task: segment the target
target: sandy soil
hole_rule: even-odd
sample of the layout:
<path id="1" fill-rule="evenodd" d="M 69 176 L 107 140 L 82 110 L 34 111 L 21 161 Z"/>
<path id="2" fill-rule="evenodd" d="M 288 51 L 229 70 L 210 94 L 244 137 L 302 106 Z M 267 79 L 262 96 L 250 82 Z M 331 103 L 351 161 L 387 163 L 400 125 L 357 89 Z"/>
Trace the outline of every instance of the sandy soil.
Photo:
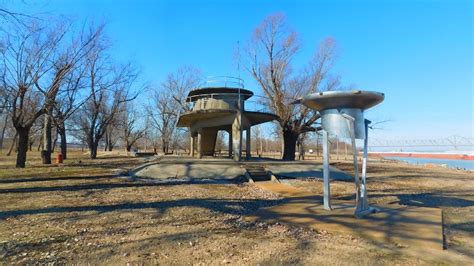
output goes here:
<path id="1" fill-rule="evenodd" d="M 52 262 L 122 264 L 133 263 L 192 264 L 373 264 L 460 264 L 464 261 L 453 261 L 453 256 L 446 256 L 446 259 L 407 252 L 402 246 L 376 245 L 368 240 L 348 235 L 338 235 L 280 224 L 250 223 L 244 222 L 242 217 L 264 207 L 278 204 L 281 200 L 275 195 L 261 190 L 250 184 L 157 184 L 152 182 L 121 177 L 116 174 L 144 162 L 143 159 L 129 158 L 119 154 L 102 155 L 98 160 L 90 161 L 82 153 L 72 153 L 65 167 L 41 167 L 36 154 L 26 170 L 13 169 L 13 158 L 0 157 L 0 263 L 45 263 Z M 437 168 L 426 168 L 391 162 L 372 162 L 369 166 L 369 196 L 372 203 L 389 203 L 442 208 L 446 235 L 447 254 L 455 253 L 474 262 L 474 179 L 472 172 Z M 335 181 L 332 187 L 334 197 L 351 198 L 353 191 L 353 183 Z M 292 184 L 320 193 L 322 188 L 319 180 L 291 180 Z M 334 165 L 343 170 L 351 171 L 351 162 L 338 162 Z"/>

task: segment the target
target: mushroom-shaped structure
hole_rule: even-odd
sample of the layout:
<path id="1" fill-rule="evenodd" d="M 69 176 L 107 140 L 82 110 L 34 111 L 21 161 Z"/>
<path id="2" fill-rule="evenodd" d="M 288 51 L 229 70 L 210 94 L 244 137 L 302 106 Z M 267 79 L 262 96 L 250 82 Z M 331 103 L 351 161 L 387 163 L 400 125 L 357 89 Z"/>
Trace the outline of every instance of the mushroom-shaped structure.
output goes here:
<path id="1" fill-rule="evenodd" d="M 345 115 L 349 115 L 355 119 L 354 124 L 355 138 L 360 139 L 365 139 L 365 129 L 363 111 L 374 106 L 383 101 L 384 97 L 383 93 L 368 91 L 329 91 L 327 92 L 314 93 L 306 96 L 302 99 L 302 104 L 320 112 L 322 128 L 329 133 L 344 137 L 350 138 L 351 134 L 347 120 Z"/>
<path id="2" fill-rule="evenodd" d="M 365 110 L 376 105 L 384 100 L 384 93 L 368 91 L 330 91 L 311 94 L 301 99 L 301 103 L 310 108 L 317 110 L 321 114 L 321 118 L 323 141 L 323 170 L 324 208 L 331 209 L 330 198 L 329 165 L 328 133 L 344 137 L 348 137 L 352 140 L 356 191 L 356 205 L 355 216 L 360 217 L 375 210 L 369 207 L 367 198 L 366 185 L 366 174 L 367 158 L 368 124 L 371 122 L 365 119 L 363 114 Z M 364 139 L 364 149 L 361 180 L 359 177 L 357 162 L 357 151 L 355 143 L 355 139 Z"/>
<path id="3" fill-rule="evenodd" d="M 189 127 L 191 134 L 190 149 L 191 155 L 200 158 L 204 156 L 214 156 L 215 152 L 215 147 L 218 131 L 223 130 L 227 131 L 229 135 L 229 156 L 237 160 L 241 160 L 242 144 L 242 131 L 246 130 L 246 157 L 250 157 L 250 128 L 252 126 L 277 119 L 277 116 L 268 112 L 256 111 L 249 111 L 244 108 L 246 100 L 253 96 L 253 92 L 243 88 L 242 82 L 234 82 L 231 88 L 225 82 L 224 86 L 209 86 L 196 89 L 191 91 L 188 95 L 186 101 L 192 104 L 192 108 L 188 111 L 180 115 L 177 124 L 178 127 Z M 197 152 L 195 154 L 195 148 L 197 148 Z"/>

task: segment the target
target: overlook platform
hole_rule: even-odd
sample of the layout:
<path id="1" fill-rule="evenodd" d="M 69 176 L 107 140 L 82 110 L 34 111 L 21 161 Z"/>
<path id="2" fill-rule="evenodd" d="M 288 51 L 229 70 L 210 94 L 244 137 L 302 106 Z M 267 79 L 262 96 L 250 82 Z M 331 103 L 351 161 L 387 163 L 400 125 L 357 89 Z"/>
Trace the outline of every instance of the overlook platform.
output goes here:
<path id="1" fill-rule="evenodd" d="M 239 78 L 236 82 L 231 82 L 233 87 L 226 86 L 229 84 L 224 82 L 225 86 L 216 86 L 204 87 L 193 90 L 187 96 L 186 102 L 192 105 L 186 112 L 180 114 L 177 124 L 178 127 L 187 127 L 190 131 L 190 156 L 200 158 L 214 155 L 218 131 L 225 131 L 228 133 L 229 157 L 236 161 L 242 160 L 242 147 L 243 131 L 245 131 L 245 137 L 246 157 L 250 158 L 251 127 L 260 124 L 278 119 L 278 117 L 268 111 L 260 110 L 246 110 L 245 103 L 249 98 L 253 96 L 253 92 L 243 88 L 243 83 Z"/>

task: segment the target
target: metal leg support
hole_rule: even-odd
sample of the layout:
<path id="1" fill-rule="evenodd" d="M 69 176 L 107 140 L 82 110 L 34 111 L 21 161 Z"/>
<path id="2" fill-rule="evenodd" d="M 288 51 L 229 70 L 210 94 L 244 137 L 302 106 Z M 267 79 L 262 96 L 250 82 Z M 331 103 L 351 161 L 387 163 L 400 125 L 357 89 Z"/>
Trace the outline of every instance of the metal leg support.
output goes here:
<path id="1" fill-rule="evenodd" d="M 354 123 L 355 119 L 353 117 L 346 114 L 342 115 L 347 119 L 347 123 L 351 139 L 351 142 L 353 151 L 353 155 L 354 175 L 354 180 L 356 192 L 356 207 L 360 197 L 360 184 L 358 167 L 357 158 L 357 151 L 355 137 L 354 127 Z"/>
<path id="2" fill-rule="evenodd" d="M 353 148 L 353 158 L 355 175 L 354 176 L 355 180 L 356 194 L 356 202 L 355 217 L 360 218 L 367 214 L 372 213 L 376 211 L 374 208 L 370 208 L 368 202 L 367 198 L 366 185 L 366 168 L 367 164 L 368 134 L 368 126 L 371 122 L 369 120 L 365 120 L 364 150 L 362 168 L 362 181 L 359 177 L 359 174 L 357 158 L 357 149 L 355 139 L 354 118 L 346 114 L 342 115 L 347 119 L 347 121 L 351 137 L 351 140 Z"/>
<path id="3" fill-rule="evenodd" d="M 372 213 L 374 213 L 378 210 L 370 207 L 368 202 L 366 186 L 366 173 L 368 153 L 368 126 L 371 122 L 367 119 L 363 122 L 365 122 L 365 132 L 363 156 L 362 167 L 362 178 L 360 186 L 360 198 L 358 202 L 357 203 L 355 214 L 358 218 L 363 217 L 363 216 Z"/>
<path id="4" fill-rule="evenodd" d="M 364 142 L 363 155 L 362 168 L 362 172 L 361 187 L 360 185 L 361 191 L 361 198 L 359 202 L 359 206 L 356 206 L 361 210 L 365 210 L 369 208 L 367 199 L 366 186 L 366 177 L 367 159 L 368 153 L 367 149 L 368 143 L 368 120 L 365 120 L 365 135 Z"/>
<path id="5" fill-rule="evenodd" d="M 329 158 L 328 136 L 328 132 L 324 130 L 322 130 L 323 142 L 323 180 L 324 202 L 324 209 L 329 210 L 331 210 L 330 195 L 330 182 L 329 177 L 330 179 Z"/>

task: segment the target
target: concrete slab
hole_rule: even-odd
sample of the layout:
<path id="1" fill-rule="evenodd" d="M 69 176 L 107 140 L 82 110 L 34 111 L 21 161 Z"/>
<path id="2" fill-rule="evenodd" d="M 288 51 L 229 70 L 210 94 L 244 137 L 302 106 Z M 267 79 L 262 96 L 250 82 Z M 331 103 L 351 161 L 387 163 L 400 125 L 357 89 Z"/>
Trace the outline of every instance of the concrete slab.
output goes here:
<path id="1" fill-rule="evenodd" d="M 284 203 L 268 208 L 262 209 L 250 216 L 244 217 L 248 221 L 263 221 L 272 223 L 277 222 L 308 227 L 333 233 L 348 234 L 364 238 L 379 244 L 391 243 L 401 247 L 442 250 L 443 246 L 442 218 L 440 209 L 397 205 L 377 206 L 381 211 L 361 219 L 354 218 L 354 202 L 348 201 L 333 201 L 334 211 L 323 210 L 322 197 L 308 192 L 302 189 L 279 183 L 266 182 L 254 183 L 261 188 L 279 194 L 287 199 Z"/>
<path id="2" fill-rule="evenodd" d="M 205 178 L 216 179 L 232 179 L 244 174 L 244 168 L 248 165 L 257 165 L 262 166 L 269 170 L 275 175 L 281 178 L 322 178 L 322 165 L 317 163 L 312 162 L 298 161 L 255 160 L 237 162 L 230 159 L 222 158 L 205 157 L 201 159 L 189 157 L 179 157 L 172 156 L 168 157 L 162 157 L 160 161 L 143 165 L 131 171 L 132 175 L 137 177 L 161 179 L 178 178 L 201 179 Z M 342 181 L 353 181 L 353 177 L 345 173 L 334 167 L 331 167 L 331 179 Z"/>
<path id="3" fill-rule="evenodd" d="M 176 158 L 170 157 L 172 158 L 163 158 L 160 162 L 146 164 L 136 168 L 129 173 L 135 177 L 153 179 L 182 179 L 189 180 L 202 179 L 225 180 L 231 180 L 243 175 L 243 171 L 237 163 L 229 159 L 196 159 Z"/>

